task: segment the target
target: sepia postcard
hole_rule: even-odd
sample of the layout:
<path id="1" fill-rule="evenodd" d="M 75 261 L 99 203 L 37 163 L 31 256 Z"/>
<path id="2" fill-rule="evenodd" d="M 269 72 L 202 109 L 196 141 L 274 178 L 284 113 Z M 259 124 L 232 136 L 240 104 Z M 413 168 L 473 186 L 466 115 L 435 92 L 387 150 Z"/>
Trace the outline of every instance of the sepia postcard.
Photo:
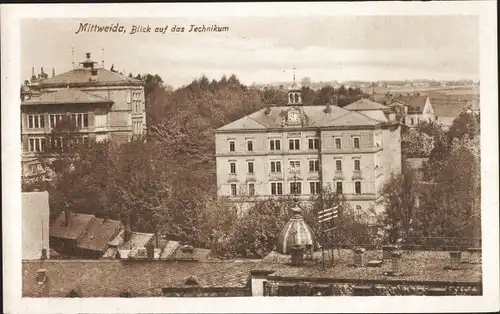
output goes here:
<path id="1" fill-rule="evenodd" d="M 498 194 L 498 88 L 495 1 L 464 1 L 460 2 L 409 2 L 277 3 L 14 5 L 2 6 L 2 173 L 4 313 L 288 312 L 399 312 L 494 311 L 499 309 Z"/>

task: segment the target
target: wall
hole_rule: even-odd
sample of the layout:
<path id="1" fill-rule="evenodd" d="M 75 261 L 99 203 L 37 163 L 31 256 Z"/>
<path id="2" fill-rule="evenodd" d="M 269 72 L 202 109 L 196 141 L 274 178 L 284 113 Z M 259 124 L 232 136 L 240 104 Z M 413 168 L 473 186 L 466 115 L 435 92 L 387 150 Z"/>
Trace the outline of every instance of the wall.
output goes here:
<path id="1" fill-rule="evenodd" d="M 265 283 L 264 296 L 284 296 L 284 292 L 288 292 L 288 296 L 302 296 L 315 295 L 319 290 L 323 295 L 340 296 L 355 296 L 359 295 L 386 296 L 402 296 L 447 295 L 451 296 L 464 295 L 469 295 L 473 296 L 482 295 L 482 283 L 474 283 L 458 285 L 451 283 L 425 284 L 406 284 L 366 283 L 361 280 L 356 280 L 350 283 L 329 283 L 301 282 L 301 283 L 269 281 Z"/>
<path id="2" fill-rule="evenodd" d="M 43 192 L 34 192 L 22 193 L 22 238 L 22 259 L 25 260 L 40 259 L 42 255 L 42 249 L 47 249 L 47 258 L 49 258 L 49 205 L 49 193 L 45 191 Z"/>

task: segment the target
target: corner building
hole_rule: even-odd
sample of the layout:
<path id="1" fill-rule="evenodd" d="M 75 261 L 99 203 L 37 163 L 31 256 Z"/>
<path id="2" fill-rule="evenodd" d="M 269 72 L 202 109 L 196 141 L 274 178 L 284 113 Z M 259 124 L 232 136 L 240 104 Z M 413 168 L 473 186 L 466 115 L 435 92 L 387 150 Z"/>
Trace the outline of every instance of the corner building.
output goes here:
<path id="1" fill-rule="evenodd" d="M 255 200 L 297 193 L 302 201 L 308 200 L 310 196 L 319 193 L 321 187 L 330 186 L 332 190 L 344 195 L 354 210 L 361 215 L 367 213 L 370 206 L 379 211 L 384 209 L 376 208 L 376 202 L 380 197 L 380 189 L 391 174 L 401 172 L 401 136 L 400 127 L 391 108 L 366 99 L 362 99 L 343 108 L 328 104 L 324 106 L 303 105 L 299 86 L 294 83 L 289 89 L 287 106 L 269 106 L 217 129 L 215 133 L 218 197 L 230 197 L 234 202 L 241 203 L 247 208 Z"/>
<path id="2" fill-rule="evenodd" d="M 117 143 L 123 143 L 129 141 L 134 137 L 144 135 L 147 129 L 146 120 L 144 85 L 141 81 L 98 66 L 96 61 L 91 60 L 91 54 L 86 52 L 86 58 L 81 62 L 79 67 L 75 67 L 69 71 L 56 75 L 54 70 L 51 78 L 42 70 L 37 79 L 33 70 L 31 81 L 26 81 L 22 91 L 21 114 L 21 130 L 23 178 L 33 178 L 44 172 L 40 167 L 36 157 L 37 153 L 43 153 L 49 143 L 45 143 L 45 138 L 64 116 L 69 116 L 78 126 L 82 142 L 91 139 L 99 142 L 108 140 Z M 66 144 L 62 140 L 57 144 L 62 147 Z"/>

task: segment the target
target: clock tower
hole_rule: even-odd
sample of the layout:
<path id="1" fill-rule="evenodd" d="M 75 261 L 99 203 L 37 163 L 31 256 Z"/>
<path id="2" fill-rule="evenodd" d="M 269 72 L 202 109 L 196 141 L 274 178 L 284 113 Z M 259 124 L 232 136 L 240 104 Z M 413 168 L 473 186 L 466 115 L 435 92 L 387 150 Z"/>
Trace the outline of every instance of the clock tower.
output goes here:
<path id="1" fill-rule="evenodd" d="M 301 88 L 295 81 L 295 66 L 293 69 L 293 82 L 291 86 L 289 86 L 288 91 L 288 105 L 293 106 L 300 106 L 302 105 L 302 101 Z"/>

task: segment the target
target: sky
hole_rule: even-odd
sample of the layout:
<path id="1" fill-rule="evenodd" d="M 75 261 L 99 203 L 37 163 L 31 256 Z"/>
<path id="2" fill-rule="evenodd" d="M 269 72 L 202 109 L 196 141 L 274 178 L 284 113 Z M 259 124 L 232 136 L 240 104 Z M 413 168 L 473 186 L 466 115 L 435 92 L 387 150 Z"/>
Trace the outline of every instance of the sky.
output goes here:
<path id="1" fill-rule="evenodd" d="M 92 58 L 108 68 L 113 64 L 114 68 L 127 74 L 148 73 L 159 74 L 166 84 L 178 87 L 204 75 L 211 79 L 234 74 L 245 84 L 259 83 L 288 82 L 292 80 L 294 66 L 297 80 L 308 77 L 314 82 L 320 81 L 434 79 L 438 80 L 479 79 L 479 23 L 477 16 L 452 15 L 430 16 L 347 16 L 309 17 L 229 17 L 206 19 L 173 18 L 151 19 L 52 19 L 26 20 L 21 23 L 22 78 L 30 79 L 32 66 L 38 74 L 42 65 L 45 72 L 51 74 L 54 67 L 56 74 L 72 70 L 72 47 L 75 63 L 83 61 L 86 52 L 92 53 Z M 133 25 L 150 26 L 151 33 L 113 33 L 77 32 L 80 23 L 98 24 L 102 26 L 119 24 L 129 31 Z M 209 25 L 228 26 L 228 32 L 188 32 L 192 25 Z M 169 26 L 166 34 L 154 33 L 155 28 Z M 184 27 L 186 31 L 174 33 L 170 31 L 173 26 Z"/>

